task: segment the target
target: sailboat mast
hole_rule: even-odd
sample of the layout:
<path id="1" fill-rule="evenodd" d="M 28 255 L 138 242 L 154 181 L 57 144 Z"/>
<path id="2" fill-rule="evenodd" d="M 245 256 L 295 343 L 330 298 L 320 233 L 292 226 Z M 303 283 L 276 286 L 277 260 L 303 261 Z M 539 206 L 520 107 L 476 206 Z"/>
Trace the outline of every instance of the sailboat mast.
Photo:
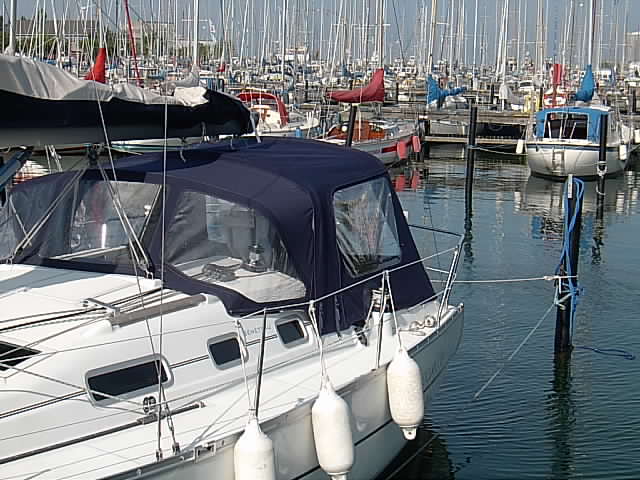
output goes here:
<path id="1" fill-rule="evenodd" d="M 287 25 L 287 10 L 288 4 L 287 0 L 283 0 L 282 7 L 282 20 L 281 43 L 281 68 L 282 92 L 284 95 L 285 87 L 285 65 L 286 47 L 287 31 L 286 33 Z"/>
<path id="2" fill-rule="evenodd" d="M 195 72 L 198 66 L 198 49 L 199 17 L 199 0 L 194 0 L 193 7 L 193 27 L 192 64 L 192 68 Z"/>
<path id="3" fill-rule="evenodd" d="M 17 0 L 11 0 L 10 9 L 10 19 L 9 40 L 9 44 L 5 50 L 5 54 L 10 55 L 15 55 L 16 39 L 16 30 L 17 8 Z"/>
<path id="4" fill-rule="evenodd" d="M 588 58 L 588 64 L 591 65 L 593 64 L 593 50 L 594 38 L 595 8 L 595 0 L 590 0 L 589 6 L 590 10 L 589 9 L 588 28 L 588 48 L 587 52 Z"/>
<path id="5" fill-rule="evenodd" d="M 384 14 L 385 0 L 378 0 L 378 63 L 378 67 L 382 68 L 384 64 Z"/>
<path id="6" fill-rule="evenodd" d="M 539 79 L 542 79 L 544 67 L 544 48 L 545 38 L 544 6 L 545 0 L 538 0 L 537 22 L 536 43 L 536 73 Z"/>
<path id="7" fill-rule="evenodd" d="M 437 18 L 438 0 L 431 0 L 431 29 L 429 39 L 429 46 L 427 68 L 426 75 L 430 75 L 432 71 L 433 61 L 433 52 L 435 43 L 435 39 L 437 23 Z"/>

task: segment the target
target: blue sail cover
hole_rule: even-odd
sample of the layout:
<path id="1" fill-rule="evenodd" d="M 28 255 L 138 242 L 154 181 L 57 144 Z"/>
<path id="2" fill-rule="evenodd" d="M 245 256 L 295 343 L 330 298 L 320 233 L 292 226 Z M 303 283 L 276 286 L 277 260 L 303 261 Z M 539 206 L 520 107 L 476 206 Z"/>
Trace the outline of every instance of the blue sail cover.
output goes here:
<path id="1" fill-rule="evenodd" d="M 461 87 L 450 89 L 441 89 L 435 79 L 429 74 L 427 81 L 427 89 L 428 95 L 427 100 L 427 104 L 431 103 L 438 100 L 443 99 L 449 96 L 455 96 L 465 92 L 468 89 L 465 87 Z"/>
<path id="2" fill-rule="evenodd" d="M 587 65 L 584 76 L 582 80 L 580 89 L 576 93 L 576 100 L 579 101 L 588 102 L 592 100 L 594 94 L 595 88 L 595 81 L 591 65 Z"/>

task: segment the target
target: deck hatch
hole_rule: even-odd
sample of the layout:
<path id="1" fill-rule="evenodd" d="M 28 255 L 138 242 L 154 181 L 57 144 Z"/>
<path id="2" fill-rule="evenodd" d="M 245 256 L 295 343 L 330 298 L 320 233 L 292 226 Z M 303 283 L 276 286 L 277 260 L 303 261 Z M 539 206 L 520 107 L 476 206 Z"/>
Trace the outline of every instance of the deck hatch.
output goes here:
<path id="1" fill-rule="evenodd" d="M 0 371 L 6 371 L 26 360 L 31 357 L 40 353 L 39 351 L 32 349 L 11 344 L 4 342 L 0 342 Z"/>

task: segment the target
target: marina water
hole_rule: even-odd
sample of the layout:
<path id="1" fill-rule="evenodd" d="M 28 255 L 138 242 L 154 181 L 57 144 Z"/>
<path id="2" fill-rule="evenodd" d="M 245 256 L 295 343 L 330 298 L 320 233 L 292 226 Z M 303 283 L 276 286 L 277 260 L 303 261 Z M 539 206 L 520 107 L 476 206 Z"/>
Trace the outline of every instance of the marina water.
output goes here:
<path id="1" fill-rule="evenodd" d="M 640 382 L 640 361 L 599 354 L 577 347 L 567 362 L 554 362 L 555 306 L 553 281 L 538 280 L 509 283 L 459 283 L 452 302 L 465 302 L 465 330 L 462 345 L 451 363 L 445 381 L 429 407 L 419 441 L 408 446 L 382 478 L 407 479 L 640 479 Z M 476 161 L 473 215 L 457 280 L 472 281 L 535 278 L 553 274 L 560 258 L 563 224 L 562 183 L 531 177 L 525 163 L 513 163 L 513 157 L 503 155 L 485 156 Z M 595 182 L 586 183 L 578 281 L 584 289 L 578 306 L 573 345 L 623 349 L 639 355 L 637 294 L 640 285 L 637 274 L 640 264 L 639 172 L 632 169 L 617 178 L 607 180 L 604 221 L 597 221 Z M 464 159 L 456 158 L 428 159 L 425 164 L 394 170 L 392 175 L 411 223 L 421 223 L 464 233 Z M 547 316 L 510 361 L 510 357 L 548 310 Z"/>

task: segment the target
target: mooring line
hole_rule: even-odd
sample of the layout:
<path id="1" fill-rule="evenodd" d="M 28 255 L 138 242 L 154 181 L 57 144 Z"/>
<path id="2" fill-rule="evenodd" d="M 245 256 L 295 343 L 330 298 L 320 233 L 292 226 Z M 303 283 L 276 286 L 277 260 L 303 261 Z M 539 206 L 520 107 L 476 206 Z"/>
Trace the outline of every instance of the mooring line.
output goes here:
<path id="1" fill-rule="evenodd" d="M 454 284 L 483 284 L 514 283 L 532 281 L 552 281 L 559 280 L 576 278 L 576 276 L 568 275 L 544 275 L 546 276 L 522 278 L 504 279 L 478 280 L 454 280 Z M 444 281 L 438 280 L 429 280 L 433 283 L 444 283 Z"/>

